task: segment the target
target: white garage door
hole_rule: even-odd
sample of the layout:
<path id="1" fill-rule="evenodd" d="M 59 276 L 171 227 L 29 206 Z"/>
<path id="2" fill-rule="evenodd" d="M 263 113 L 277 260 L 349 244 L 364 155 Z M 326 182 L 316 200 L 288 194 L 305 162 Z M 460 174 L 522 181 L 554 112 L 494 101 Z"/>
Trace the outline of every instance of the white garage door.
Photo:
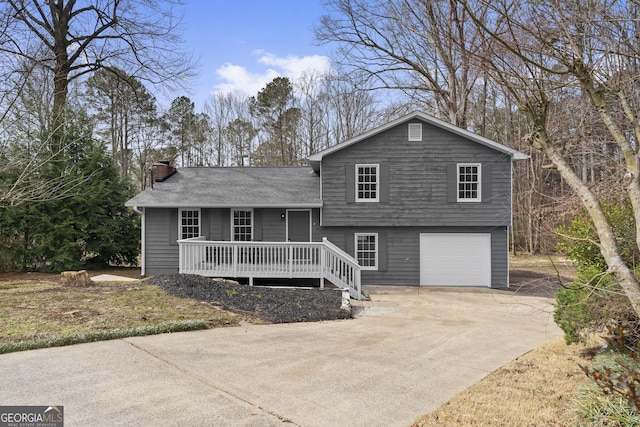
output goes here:
<path id="1" fill-rule="evenodd" d="M 420 286 L 491 286 L 491 235 L 487 233 L 420 233 Z"/>

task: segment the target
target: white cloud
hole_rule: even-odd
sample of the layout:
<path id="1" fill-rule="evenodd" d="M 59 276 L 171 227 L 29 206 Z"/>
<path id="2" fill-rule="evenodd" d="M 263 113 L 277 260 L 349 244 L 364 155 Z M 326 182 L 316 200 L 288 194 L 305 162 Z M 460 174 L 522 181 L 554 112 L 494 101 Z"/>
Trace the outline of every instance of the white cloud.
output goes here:
<path id="1" fill-rule="evenodd" d="M 263 88 L 276 77 L 280 76 L 284 77 L 288 77 L 295 81 L 305 72 L 314 71 L 321 73 L 326 73 L 330 71 L 330 63 L 329 58 L 325 56 L 315 55 L 300 57 L 292 55 L 285 57 L 279 57 L 273 54 L 262 51 L 257 51 L 257 63 L 268 67 L 261 71 L 255 72 L 251 72 L 244 66 L 227 63 L 216 70 L 216 75 L 222 82 L 214 86 L 214 92 L 225 92 L 240 91 L 250 95 L 254 95 Z"/>
<path id="2" fill-rule="evenodd" d="M 266 85 L 266 83 L 272 80 L 280 74 L 276 70 L 269 69 L 261 73 L 252 73 L 242 66 L 227 63 L 216 70 L 217 77 L 224 82 L 215 85 L 214 92 L 224 92 L 224 93 L 236 91 L 244 92 L 250 95 L 254 95 Z"/>

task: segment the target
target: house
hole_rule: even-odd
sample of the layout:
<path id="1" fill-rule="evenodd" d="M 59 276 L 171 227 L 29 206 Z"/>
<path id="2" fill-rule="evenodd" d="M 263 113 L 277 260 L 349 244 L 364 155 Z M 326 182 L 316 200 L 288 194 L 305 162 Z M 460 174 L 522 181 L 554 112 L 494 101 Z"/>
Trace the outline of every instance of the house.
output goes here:
<path id="1" fill-rule="evenodd" d="M 275 265 L 288 269 L 284 277 L 317 277 L 334 282 L 347 278 L 358 284 L 433 286 L 477 286 L 504 288 L 508 286 L 508 243 L 511 215 L 512 161 L 529 158 L 525 154 L 420 112 L 415 112 L 310 156 L 309 167 L 281 167 L 184 168 L 176 170 L 165 164 L 157 165 L 154 186 L 138 194 L 125 204 L 142 213 L 142 271 L 144 275 L 190 272 L 218 277 L 266 277 L 283 275 Z"/>

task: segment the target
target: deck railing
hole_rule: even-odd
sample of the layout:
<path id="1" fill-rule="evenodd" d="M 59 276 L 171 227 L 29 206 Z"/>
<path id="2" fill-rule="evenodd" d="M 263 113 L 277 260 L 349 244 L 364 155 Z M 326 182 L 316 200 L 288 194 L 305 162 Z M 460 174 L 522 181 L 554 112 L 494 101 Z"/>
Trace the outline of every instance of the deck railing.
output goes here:
<path id="1" fill-rule="evenodd" d="M 349 289 L 351 297 L 358 299 L 362 298 L 360 278 L 360 267 L 355 259 L 325 239 L 321 242 L 249 242 L 207 241 L 203 236 L 189 239 L 179 240 L 179 273 L 184 274 L 195 274 L 210 277 L 248 278 L 251 286 L 254 278 L 316 278 L 320 280 L 320 286 L 324 288 L 324 281 L 328 280 L 336 286 Z"/>

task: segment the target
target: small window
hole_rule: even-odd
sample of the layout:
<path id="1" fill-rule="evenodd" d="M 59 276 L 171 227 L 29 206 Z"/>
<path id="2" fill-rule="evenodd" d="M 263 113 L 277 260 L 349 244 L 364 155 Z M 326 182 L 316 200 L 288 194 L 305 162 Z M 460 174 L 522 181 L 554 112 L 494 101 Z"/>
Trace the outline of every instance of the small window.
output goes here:
<path id="1" fill-rule="evenodd" d="M 367 234 L 359 233 L 355 233 L 355 256 L 359 264 L 363 270 L 378 270 L 378 237 L 377 233 Z"/>
<path id="2" fill-rule="evenodd" d="M 180 239 L 187 239 L 201 236 L 200 235 L 200 209 L 180 209 L 179 218 L 179 233 Z"/>
<path id="3" fill-rule="evenodd" d="M 481 188 L 480 184 L 481 180 L 481 164 L 457 164 L 457 175 L 458 179 L 457 188 L 458 193 L 457 198 L 458 201 L 481 201 Z"/>
<path id="4" fill-rule="evenodd" d="M 356 202 L 379 202 L 379 165 L 375 164 L 361 164 L 356 166 Z"/>
<path id="5" fill-rule="evenodd" d="M 422 141 L 422 124 L 420 123 L 409 123 L 408 128 L 408 140 L 411 141 Z"/>
<path id="6" fill-rule="evenodd" d="M 232 233 L 233 241 L 253 241 L 253 231 L 252 210 L 248 210 L 233 210 L 233 214 Z"/>

